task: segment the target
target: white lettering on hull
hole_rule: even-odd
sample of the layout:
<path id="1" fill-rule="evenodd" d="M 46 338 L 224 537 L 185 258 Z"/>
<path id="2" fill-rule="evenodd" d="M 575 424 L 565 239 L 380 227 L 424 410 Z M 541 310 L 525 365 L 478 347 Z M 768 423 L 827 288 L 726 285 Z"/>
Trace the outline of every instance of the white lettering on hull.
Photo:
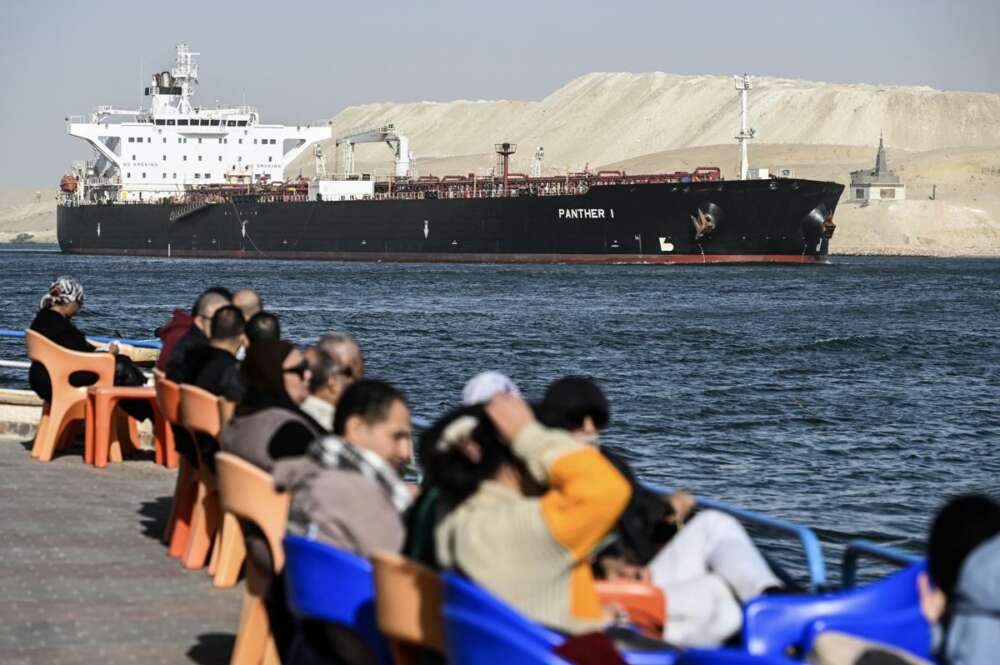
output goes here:
<path id="1" fill-rule="evenodd" d="M 557 210 L 557 219 L 599 219 L 614 218 L 614 209 L 609 210 L 592 208 L 586 209 L 582 208 L 568 209 L 561 208 Z"/>

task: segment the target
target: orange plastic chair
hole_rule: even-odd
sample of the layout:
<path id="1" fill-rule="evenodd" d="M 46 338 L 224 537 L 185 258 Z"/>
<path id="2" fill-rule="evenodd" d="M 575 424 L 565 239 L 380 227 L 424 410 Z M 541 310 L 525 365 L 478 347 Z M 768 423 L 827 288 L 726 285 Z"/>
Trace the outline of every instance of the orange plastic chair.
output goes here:
<path id="1" fill-rule="evenodd" d="M 436 572 L 420 564 L 391 552 L 376 552 L 372 557 L 376 598 L 376 613 L 379 630 L 389 639 L 391 654 L 396 665 L 416 665 L 420 647 L 431 649 L 441 653 L 445 652 L 445 640 L 441 609 L 443 597 L 443 586 Z"/>
<path id="2" fill-rule="evenodd" d="M 272 577 L 280 573 L 284 564 L 282 541 L 286 529 L 289 504 L 289 495 L 275 491 L 272 476 L 246 461 L 229 453 L 220 452 L 215 455 L 219 496 L 223 510 L 244 522 L 252 523 L 263 533 L 271 552 L 272 571 L 262 571 L 252 557 L 246 560 L 245 592 L 236 640 L 229 665 L 254 665 L 279 661 L 268 621 L 264 598 Z"/>
<path id="3" fill-rule="evenodd" d="M 189 569 L 201 568 L 205 565 L 219 529 L 222 516 L 219 506 L 215 475 L 209 464 L 202 456 L 201 445 L 194 446 L 198 458 L 197 479 L 197 490 L 191 517 L 185 552 L 181 557 L 182 564 Z M 179 414 L 181 423 L 195 436 L 207 437 L 218 441 L 226 421 L 224 400 L 213 394 L 195 386 L 183 384 L 179 386 L 180 396 Z"/>
<path id="4" fill-rule="evenodd" d="M 616 604 L 622 606 L 628 613 L 631 621 L 643 634 L 656 639 L 662 639 L 667 613 L 667 601 L 665 593 L 657 586 L 644 582 L 622 580 L 618 581 L 595 581 L 596 590 L 601 603 L 605 605 Z"/>
<path id="5" fill-rule="evenodd" d="M 157 464 L 165 464 L 168 458 L 164 431 L 168 429 L 156 403 L 156 392 L 154 387 L 115 387 L 101 386 L 88 388 L 87 419 L 87 431 L 85 441 L 85 461 L 101 468 L 106 467 L 110 458 L 112 462 L 121 462 L 126 443 L 131 449 L 138 449 L 136 422 L 120 410 L 115 409 L 121 399 L 141 399 L 149 401 L 153 406 L 155 459 Z"/>
<path id="6" fill-rule="evenodd" d="M 52 398 L 50 402 L 45 402 L 32 449 L 31 456 L 42 461 L 51 461 L 56 449 L 69 443 L 78 427 L 79 422 L 86 419 L 87 387 L 72 387 L 69 382 L 70 375 L 81 370 L 96 373 L 98 386 L 113 386 L 115 363 L 113 356 L 109 354 L 73 351 L 63 347 L 34 331 L 28 329 L 25 333 L 28 358 L 42 364 L 48 372 L 52 388 Z"/>
<path id="7" fill-rule="evenodd" d="M 153 369 L 154 385 L 158 408 L 163 417 L 164 427 L 169 438 L 166 445 L 167 464 L 168 468 L 179 468 L 173 499 L 162 542 L 169 545 L 169 552 L 172 557 L 179 558 L 186 550 L 193 508 L 197 495 L 197 484 L 198 480 L 196 467 L 185 457 L 181 457 L 177 452 L 174 428 L 183 428 L 180 419 L 180 389 L 177 383 L 168 379 L 160 369 Z"/>

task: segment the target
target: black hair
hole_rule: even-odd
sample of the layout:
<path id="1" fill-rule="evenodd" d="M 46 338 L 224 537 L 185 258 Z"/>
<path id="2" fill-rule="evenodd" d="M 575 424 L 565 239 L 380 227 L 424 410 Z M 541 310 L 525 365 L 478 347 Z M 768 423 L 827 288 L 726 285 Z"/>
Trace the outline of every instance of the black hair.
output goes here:
<path id="1" fill-rule="evenodd" d="M 231 304 L 232 298 L 232 292 L 224 287 L 217 286 L 208 288 L 199 295 L 194 304 L 191 311 L 191 316 L 196 316 L 203 312 L 207 302 L 215 297 L 221 297 Z"/>
<path id="2" fill-rule="evenodd" d="M 369 425 L 384 421 L 387 417 L 391 406 L 394 402 L 399 401 L 406 405 L 406 400 L 404 394 L 390 384 L 376 380 L 361 380 L 350 385 L 343 393 L 338 401 L 333 424 L 333 433 L 339 436 L 343 436 L 345 432 L 345 424 L 349 417 L 358 416 Z"/>
<path id="3" fill-rule="evenodd" d="M 330 378 L 337 375 L 348 375 L 346 369 L 338 360 L 318 346 L 315 346 L 310 349 L 312 352 L 310 359 L 310 364 L 311 376 L 309 388 L 310 392 L 314 392 L 326 385 Z"/>
<path id="4" fill-rule="evenodd" d="M 597 384 L 590 377 L 578 376 L 568 376 L 557 380 L 550 385 L 537 409 L 539 421 L 546 426 L 571 431 L 581 428 L 586 417 L 590 417 L 598 429 L 602 429 L 607 425 L 610 415 L 609 403 Z"/>
<path id="5" fill-rule="evenodd" d="M 931 527 L 927 551 L 929 573 L 938 587 L 951 599 L 964 561 L 974 549 L 1000 532 L 1000 505 L 988 497 L 977 495 L 966 495 L 950 500 L 938 514 Z"/>
<path id="6" fill-rule="evenodd" d="M 503 443 L 492 421 L 486 413 L 484 405 L 474 405 L 457 408 L 443 416 L 421 435 L 417 450 L 419 459 L 425 473 L 425 486 L 438 489 L 445 501 L 445 505 L 455 507 L 474 493 L 483 481 L 494 478 L 503 464 L 522 465 L 509 446 Z M 478 421 L 469 437 L 479 445 L 481 456 L 479 460 L 474 462 L 456 448 L 439 449 L 438 443 L 447 427 L 463 416 L 471 416 Z"/>
<path id="7" fill-rule="evenodd" d="M 245 320 L 241 310 L 237 307 L 233 305 L 226 305 L 216 310 L 211 321 L 211 338 L 214 340 L 229 340 L 240 336 L 244 332 Z"/>
<path id="8" fill-rule="evenodd" d="M 274 315 L 270 313 L 262 311 L 254 315 L 246 322 L 245 333 L 249 341 L 250 345 L 262 341 L 278 341 L 281 336 L 280 324 L 278 318 Z"/>

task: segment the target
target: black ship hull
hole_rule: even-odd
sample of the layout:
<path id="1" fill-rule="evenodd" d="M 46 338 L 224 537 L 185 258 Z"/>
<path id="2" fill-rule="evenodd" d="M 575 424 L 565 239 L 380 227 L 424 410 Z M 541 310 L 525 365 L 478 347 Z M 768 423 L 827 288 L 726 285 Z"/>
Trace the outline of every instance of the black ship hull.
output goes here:
<path id="1" fill-rule="evenodd" d="M 223 202 L 185 205 L 163 204 L 65 205 L 57 209 L 58 242 L 64 253 L 162 256 L 404 261 L 558 263 L 627 263 L 816 262 L 826 260 L 834 212 L 844 186 L 836 183 L 791 179 L 593 186 L 579 195 L 291 202 L 256 196 L 235 197 Z"/>

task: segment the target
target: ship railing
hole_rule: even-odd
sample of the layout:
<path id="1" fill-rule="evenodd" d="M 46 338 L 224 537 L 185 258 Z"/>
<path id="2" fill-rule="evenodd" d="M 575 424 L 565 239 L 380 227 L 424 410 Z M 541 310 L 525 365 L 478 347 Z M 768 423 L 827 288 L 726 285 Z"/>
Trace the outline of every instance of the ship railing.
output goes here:
<path id="1" fill-rule="evenodd" d="M 845 589 L 849 589 L 855 586 L 857 579 L 858 562 L 861 557 L 866 557 L 897 566 L 909 566 L 919 561 L 920 557 L 888 545 L 880 544 L 864 539 L 858 539 L 848 542 L 844 550 L 841 566 L 841 586 Z"/>

